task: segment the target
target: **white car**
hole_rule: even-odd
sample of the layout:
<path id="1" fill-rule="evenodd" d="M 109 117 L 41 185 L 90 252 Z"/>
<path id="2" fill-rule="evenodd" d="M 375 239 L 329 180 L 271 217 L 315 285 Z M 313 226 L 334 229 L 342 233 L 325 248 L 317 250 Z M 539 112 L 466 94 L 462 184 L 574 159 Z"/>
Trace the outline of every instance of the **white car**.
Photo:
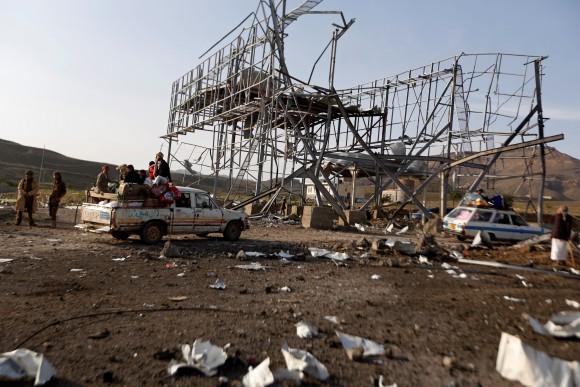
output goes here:
<path id="1" fill-rule="evenodd" d="M 457 235 L 459 239 L 476 237 L 477 233 L 485 231 L 489 236 L 491 240 L 524 240 L 535 236 L 544 234 L 547 231 L 541 227 L 535 227 L 529 226 L 525 220 L 515 212 L 511 210 L 502 210 L 491 208 L 481 208 L 460 206 L 451 211 L 443 220 L 443 228 L 446 232 Z"/>

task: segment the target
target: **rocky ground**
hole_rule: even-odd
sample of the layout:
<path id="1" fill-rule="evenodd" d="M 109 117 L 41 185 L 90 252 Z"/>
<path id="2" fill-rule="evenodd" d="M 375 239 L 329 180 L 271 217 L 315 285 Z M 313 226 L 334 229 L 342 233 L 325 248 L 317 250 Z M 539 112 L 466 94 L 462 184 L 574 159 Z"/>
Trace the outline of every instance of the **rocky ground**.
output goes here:
<path id="1" fill-rule="evenodd" d="M 217 236 L 207 238 L 181 237 L 174 243 L 183 253 L 182 258 L 158 259 L 162 246 L 146 246 L 137 239 L 118 241 L 108 236 L 73 230 L 74 210 L 64 210 L 57 229 L 48 228 L 45 212 L 38 213 L 39 227 L 13 226 L 11 211 L 5 211 L 0 224 L 0 258 L 14 259 L 0 266 L 0 353 L 22 347 L 44 353 L 58 371 L 58 379 L 51 385 L 64 386 L 115 384 L 131 386 L 148 385 L 218 385 L 218 377 L 195 375 L 169 377 L 166 369 L 178 346 L 202 337 L 220 346 L 228 345 L 229 360 L 219 371 L 235 386 L 250 366 L 270 356 L 272 370 L 285 366 L 280 349 L 284 344 L 309 351 L 329 369 L 331 386 L 372 386 L 382 374 L 385 384 L 395 383 L 399 386 L 503 386 L 518 385 L 502 378 L 494 369 L 501 332 L 518 335 L 524 342 L 555 357 L 573 361 L 580 358 L 579 341 L 559 340 L 535 334 L 522 315 L 529 314 L 544 322 L 555 312 L 570 309 L 564 299 L 580 300 L 580 281 L 551 274 L 458 265 L 465 278 L 452 277 L 435 261 L 431 267 L 402 256 L 371 254 L 340 265 L 326 259 L 309 257 L 286 263 L 275 257 L 251 259 L 267 267 L 262 271 L 248 271 L 234 267 L 244 263 L 235 257 L 240 250 L 272 253 L 284 250 L 302 254 L 309 247 L 342 248 L 357 258 L 367 250 L 346 249 L 362 237 L 356 232 L 307 230 L 295 225 L 257 223 L 236 243 L 226 242 Z M 386 354 L 372 361 L 350 361 L 336 336 L 335 330 L 375 340 L 385 346 Z M 523 255 L 546 263 L 548 251 L 511 253 L 475 252 L 476 258 L 510 260 L 510 255 L 521 261 Z M 313 339 L 298 339 L 295 324 L 303 319 L 318 327 L 321 335 Z M 220 278 L 227 286 L 223 291 L 208 287 Z M 338 325 L 326 320 L 324 316 L 337 316 Z M 515 274 L 524 275 L 527 288 Z M 518 298 L 519 302 L 506 300 L 504 296 Z M 365 235 L 370 242 L 379 236 Z M 315 379 L 306 381 L 317 386 Z"/>

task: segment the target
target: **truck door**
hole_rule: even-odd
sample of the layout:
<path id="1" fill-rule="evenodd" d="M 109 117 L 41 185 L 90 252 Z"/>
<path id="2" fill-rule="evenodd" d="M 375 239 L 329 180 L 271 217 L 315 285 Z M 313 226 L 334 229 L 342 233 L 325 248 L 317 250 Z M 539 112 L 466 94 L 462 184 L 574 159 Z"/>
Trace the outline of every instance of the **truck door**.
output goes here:
<path id="1" fill-rule="evenodd" d="M 195 212 L 192 206 L 190 193 L 182 193 L 179 199 L 176 200 L 174 209 L 173 228 L 173 232 L 192 233 L 194 226 L 194 218 Z"/>
<path id="2" fill-rule="evenodd" d="M 199 233 L 216 232 L 220 231 L 221 224 L 223 219 L 223 215 L 221 210 L 207 193 L 195 193 L 195 205 L 194 232 Z"/>

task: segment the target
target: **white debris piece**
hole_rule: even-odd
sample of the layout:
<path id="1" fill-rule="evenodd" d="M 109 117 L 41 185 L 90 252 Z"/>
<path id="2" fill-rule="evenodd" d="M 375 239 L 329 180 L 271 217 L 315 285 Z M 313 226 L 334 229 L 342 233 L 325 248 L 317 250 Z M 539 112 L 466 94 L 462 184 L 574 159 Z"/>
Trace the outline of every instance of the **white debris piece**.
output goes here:
<path id="1" fill-rule="evenodd" d="M 565 301 L 566 305 L 570 306 L 577 309 L 580 308 L 580 302 L 573 300 L 566 299 Z"/>
<path id="2" fill-rule="evenodd" d="M 292 289 L 289 287 L 288 286 L 284 286 L 279 289 L 280 292 L 284 292 L 288 293 L 292 292 Z"/>
<path id="3" fill-rule="evenodd" d="M 217 280 L 213 283 L 215 284 L 210 284 L 209 287 L 213 289 L 222 290 L 226 289 L 226 285 L 224 281 L 220 279 L 215 279 Z"/>
<path id="4" fill-rule="evenodd" d="M 366 230 L 366 228 L 362 225 L 358 223 L 355 223 L 354 226 L 357 230 L 361 232 L 365 232 Z"/>
<path id="5" fill-rule="evenodd" d="M 90 227 L 86 224 L 76 224 L 74 227 L 74 228 L 82 230 L 85 230 L 89 228 Z"/>
<path id="6" fill-rule="evenodd" d="M 578 275 L 580 276 L 580 270 L 574 269 L 575 268 L 570 268 L 570 272 L 573 274 Z"/>
<path id="7" fill-rule="evenodd" d="M 332 252 L 328 250 L 324 249 L 314 248 L 316 247 L 310 247 L 309 249 L 310 253 L 313 257 L 317 257 L 328 258 L 337 261 L 344 261 L 349 259 L 350 257 L 348 254 L 339 252 Z"/>
<path id="8" fill-rule="evenodd" d="M 289 348 L 285 344 L 282 351 L 288 370 L 293 371 L 297 371 L 301 373 L 305 373 L 319 380 L 324 381 L 329 378 L 329 374 L 327 368 L 311 354 L 309 352 L 297 349 Z"/>
<path id="9" fill-rule="evenodd" d="M 81 268 L 72 268 L 71 267 L 70 272 L 82 272 L 85 270 Z"/>
<path id="10" fill-rule="evenodd" d="M 339 317 L 335 316 L 328 315 L 323 317 L 324 319 L 334 324 L 337 324 L 338 326 L 339 322 L 338 318 Z"/>
<path id="11" fill-rule="evenodd" d="M 101 227 L 94 230 L 92 230 L 92 232 L 97 233 L 109 233 L 110 231 L 110 227 L 108 226 L 103 226 L 105 227 Z"/>
<path id="12" fill-rule="evenodd" d="M 296 256 L 292 254 L 291 255 L 289 251 L 283 251 L 281 250 L 280 252 L 273 254 L 276 256 L 282 259 L 290 259 L 295 257 Z"/>
<path id="13" fill-rule="evenodd" d="M 296 324 L 295 323 L 297 336 L 304 339 L 309 339 L 314 337 L 318 335 L 318 331 L 317 327 L 304 321 L 301 321 Z"/>
<path id="14" fill-rule="evenodd" d="M 266 267 L 257 262 L 251 262 L 253 263 L 242 265 L 236 265 L 235 268 L 240 268 L 238 269 L 257 271 L 264 270 L 265 272 L 266 268 Z"/>
<path id="15" fill-rule="evenodd" d="M 248 373 L 243 377 L 242 381 L 243 387 L 265 387 L 269 385 L 274 383 L 274 376 L 269 368 L 270 362 L 270 358 L 267 358 L 255 368 L 250 367 Z"/>
<path id="16" fill-rule="evenodd" d="M 0 258 L 0 263 L 8 263 L 14 261 L 14 259 L 12 258 Z"/>
<path id="17" fill-rule="evenodd" d="M 580 338 L 580 312 L 568 312 L 564 311 L 552 316 L 550 320 L 543 325 L 537 320 L 528 316 L 528 320 L 532 328 L 536 333 L 561 338 Z"/>
<path id="18" fill-rule="evenodd" d="M 450 256 L 455 259 L 464 259 L 464 258 L 463 254 L 455 250 L 453 250 L 450 252 Z"/>
<path id="19" fill-rule="evenodd" d="M 420 255 L 418 259 L 420 264 L 432 265 L 432 262 L 428 260 L 428 258 L 422 255 Z"/>
<path id="20" fill-rule="evenodd" d="M 56 371 L 44 355 L 24 348 L 0 354 L 0 380 L 17 381 L 34 380 L 34 386 L 38 386 L 43 385 L 56 375 Z"/>
<path id="21" fill-rule="evenodd" d="M 373 274 L 371 277 L 372 280 L 378 280 L 382 277 L 381 276 L 377 274 Z"/>
<path id="22" fill-rule="evenodd" d="M 501 338 L 496 363 L 496 370 L 506 379 L 519 382 L 525 386 L 530 387 L 550 386 L 559 387 L 568 387 L 580 385 L 580 363 L 576 361 L 568 361 L 548 356 L 545 352 L 538 351 L 531 347 L 522 343 L 521 339 L 503 332 Z"/>
<path id="23" fill-rule="evenodd" d="M 526 300 L 513 297 L 507 296 L 503 296 L 504 299 L 508 301 L 519 303 L 526 302 L 524 301 Z"/>
<path id="24" fill-rule="evenodd" d="M 406 226 L 404 227 L 400 230 L 396 232 L 396 235 L 400 235 L 405 233 L 410 229 L 408 228 L 410 227 Z"/>
<path id="25" fill-rule="evenodd" d="M 126 257 L 120 257 L 118 258 L 113 258 L 112 261 L 119 262 L 123 262 L 128 258 Z"/>
<path id="26" fill-rule="evenodd" d="M 244 253 L 246 254 L 245 255 L 249 257 L 263 257 L 267 255 L 264 253 L 252 251 L 248 251 Z"/>
<path id="27" fill-rule="evenodd" d="M 451 265 L 445 262 L 444 261 L 441 265 L 442 268 L 446 270 L 453 269 L 454 269 L 458 270 L 459 268 L 459 267 Z"/>
<path id="28" fill-rule="evenodd" d="M 47 242 L 51 243 L 55 243 L 62 242 L 62 239 L 50 238 L 45 239 L 47 240 Z"/>
<path id="29" fill-rule="evenodd" d="M 385 229 L 385 233 L 392 233 L 392 232 L 394 228 L 394 224 L 392 223 L 388 225 Z"/>
<path id="30" fill-rule="evenodd" d="M 385 353 L 384 346 L 377 343 L 371 340 L 346 334 L 338 331 L 335 331 L 340 340 L 346 352 L 348 357 L 352 360 L 383 355 Z"/>
<path id="31" fill-rule="evenodd" d="M 384 383 L 384 379 L 383 375 L 380 375 L 379 378 L 378 383 L 378 387 L 398 387 L 397 384 L 398 383 L 394 383 L 389 385 L 385 385 Z"/>
<path id="32" fill-rule="evenodd" d="M 198 370 L 207 376 L 213 376 L 217 374 L 217 369 L 227 361 L 227 355 L 223 349 L 214 345 L 209 341 L 207 341 L 196 339 L 193 345 L 185 344 L 181 345 L 182 356 L 185 362 L 178 362 L 174 360 L 171 361 L 168 367 L 168 371 L 170 375 L 175 375 L 181 368 L 193 368 Z"/>

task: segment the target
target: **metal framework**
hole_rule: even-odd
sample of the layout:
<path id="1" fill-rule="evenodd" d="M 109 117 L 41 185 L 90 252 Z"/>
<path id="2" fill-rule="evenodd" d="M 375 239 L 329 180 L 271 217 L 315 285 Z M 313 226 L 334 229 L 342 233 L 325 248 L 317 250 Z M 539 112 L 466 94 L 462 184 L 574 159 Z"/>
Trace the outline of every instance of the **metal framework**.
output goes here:
<path id="1" fill-rule="evenodd" d="M 441 210 L 445 210 L 449 190 L 459 186 L 474 190 L 491 173 L 496 162 L 506 155 L 524 160 L 525 167 L 520 174 L 503 178 L 518 178 L 534 192 L 539 223 L 543 218 L 543 200 L 545 176 L 544 144 L 564 138 L 560 136 L 545 137 L 541 95 L 542 63 L 546 57 L 503 53 L 461 54 L 368 83 L 344 89 L 334 87 L 338 42 L 355 21 L 346 21 L 341 11 L 313 11 L 322 0 L 308 0 L 288 13 L 286 0 L 260 0 L 256 9 L 201 57 L 204 61 L 173 82 L 167 132 L 163 137 L 168 141 L 169 161 L 178 162 L 187 170 L 214 175 L 214 195 L 220 181 L 226 181 L 226 201 L 232 200 L 241 187 L 251 184 L 251 197 L 237 207 L 265 197 L 271 197 L 263 212 L 267 211 L 281 190 L 300 191 L 304 198 L 304 183 L 307 178 L 315 185 L 318 205 L 325 199 L 346 222 L 345 211 L 350 206 L 338 194 L 339 178 L 346 176 L 368 178 L 375 186 L 375 195 L 362 206 L 380 205 L 380 191 L 391 184 L 406 192 L 408 201 L 430 216 L 420 198 L 429 183 L 440 180 Z M 324 55 L 329 55 L 328 84 L 320 85 L 301 79 L 292 76 L 286 63 L 284 44 L 298 18 L 307 14 L 334 14 L 339 20 L 325 49 L 313 62 L 312 73 Z M 412 191 L 401 180 L 408 175 L 421 179 L 419 186 Z M 533 162 L 540 162 L 540 178 L 534 178 Z"/>

